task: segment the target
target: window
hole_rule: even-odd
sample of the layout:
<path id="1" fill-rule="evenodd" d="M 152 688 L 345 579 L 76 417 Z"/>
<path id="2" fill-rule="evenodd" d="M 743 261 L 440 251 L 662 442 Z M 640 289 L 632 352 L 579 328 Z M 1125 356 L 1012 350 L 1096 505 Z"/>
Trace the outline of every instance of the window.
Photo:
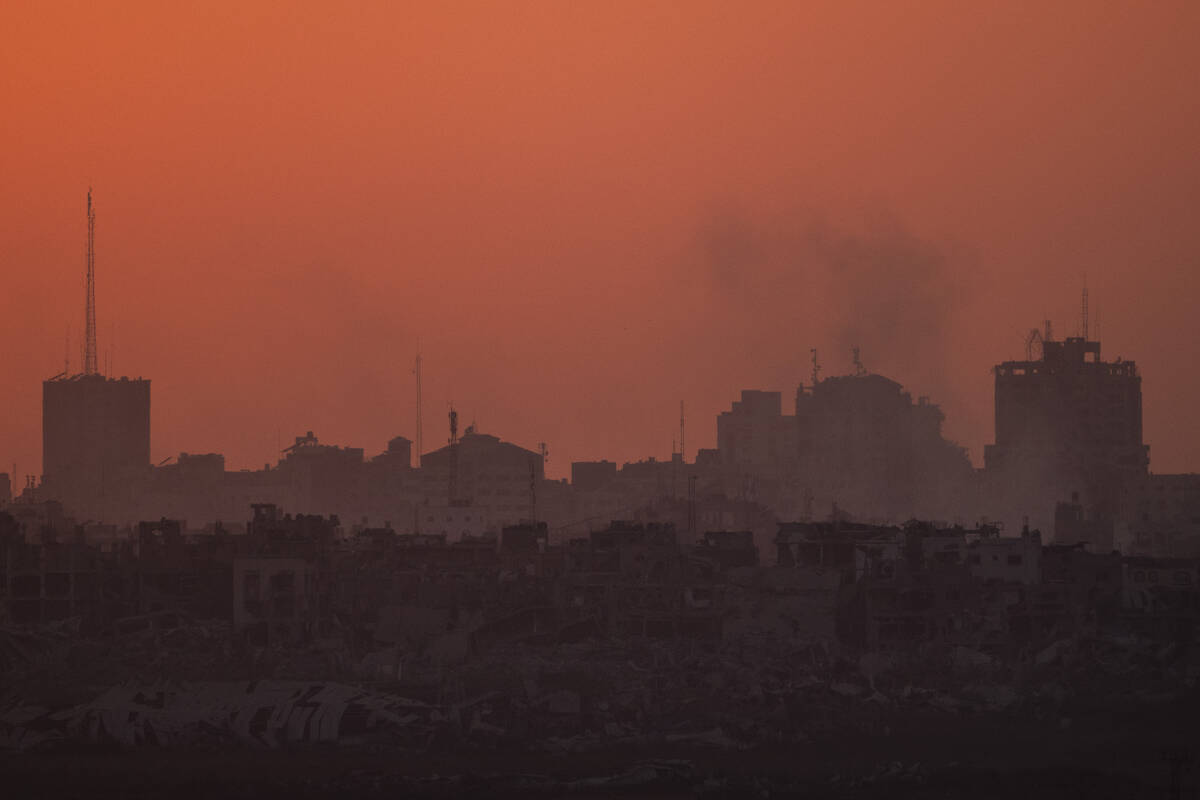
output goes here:
<path id="1" fill-rule="evenodd" d="M 1142 570 L 1136 570 L 1133 574 L 1133 578 L 1134 582 L 1139 583 L 1145 582 L 1146 578 L 1145 572 Z"/>
<path id="2" fill-rule="evenodd" d="M 243 574 L 243 600 L 244 608 L 247 612 L 254 613 L 260 613 L 262 604 L 260 592 L 261 586 L 259 573 L 255 572 L 247 572 Z"/>
<path id="3" fill-rule="evenodd" d="M 1023 560 L 1021 555 L 1017 554 L 1007 556 L 1007 561 L 1008 565 L 1013 566 L 1017 566 L 1021 565 Z"/>
<path id="4" fill-rule="evenodd" d="M 1187 571 L 1179 570 L 1174 573 L 1174 583 L 1177 585 L 1190 585 L 1192 582 L 1192 577 Z"/>

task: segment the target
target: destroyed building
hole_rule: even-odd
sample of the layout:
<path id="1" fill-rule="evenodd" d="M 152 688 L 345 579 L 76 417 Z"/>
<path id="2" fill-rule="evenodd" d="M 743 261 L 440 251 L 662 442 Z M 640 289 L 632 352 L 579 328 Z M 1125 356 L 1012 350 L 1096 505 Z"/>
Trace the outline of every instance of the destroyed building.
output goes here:
<path id="1" fill-rule="evenodd" d="M 899 384 L 880 375 L 864 373 L 824 378 L 811 385 L 797 388 L 795 407 L 800 480 L 809 507 L 828 508 L 833 502 L 863 518 L 899 522 L 913 517 L 951 519 L 971 513 L 961 502 L 973 479 L 973 471 L 964 449 L 944 439 L 941 428 L 944 416 L 939 407 L 922 396 L 915 401 Z"/>
<path id="2" fill-rule="evenodd" d="M 1003 362 L 995 367 L 995 442 L 985 447 L 984 455 L 989 516 L 1015 526 L 1023 516 L 1035 527 L 1050 531 L 1057 503 L 1078 496 L 1096 546 L 1112 550 L 1112 528 L 1123 510 L 1120 506 L 1123 485 L 1147 476 L 1149 447 L 1143 442 L 1141 378 L 1134 362 L 1117 359 L 1111 363 L 1102 360 L 1100 342 L 1074 336 L 1058 342 L 1047 333 L 1041 335 L 1041 358 Z"/>

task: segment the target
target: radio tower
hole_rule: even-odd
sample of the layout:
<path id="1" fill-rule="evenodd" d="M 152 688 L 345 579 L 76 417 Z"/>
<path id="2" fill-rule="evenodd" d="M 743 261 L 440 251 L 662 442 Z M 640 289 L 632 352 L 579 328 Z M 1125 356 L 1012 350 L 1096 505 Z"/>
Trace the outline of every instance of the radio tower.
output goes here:
<path id="1" fill-rule="evenodd" d="M 1086 343 L 1088 339 L 1089 335 L 1089 304 L 1088 289 L 1086 285 L 1086 277 L 1082 292 L 1081 309 L 1082 337 Z"/>
<path id="2" fill-rule="evenodd" d="M 421 464 L 421 458 L 423 445 L 422 436 L 423 428 L 422 411 L 421 358 L 419 341 L 418 339 L 418 345 L 413 372 L 416 380 L 416 459 L 418 468 Z"/>
<path id="3" fill-rule="evenodd" d="M 680 449 L 681 462 L 686 463 L 685 432 L 685 425 L 684 402 L 682 399 L 680 402 Z"/>
<path id="4" fill-rule="evenodd" d="M 95 215 L 92 203 L 92 192 L 89 186 L 87 201 L 87 242 L 86 265 L 86 296 L 84 374 L 93 375 L 98 373 L 97 364 L 96 317 L 95 301 L 94 244 Z"/>

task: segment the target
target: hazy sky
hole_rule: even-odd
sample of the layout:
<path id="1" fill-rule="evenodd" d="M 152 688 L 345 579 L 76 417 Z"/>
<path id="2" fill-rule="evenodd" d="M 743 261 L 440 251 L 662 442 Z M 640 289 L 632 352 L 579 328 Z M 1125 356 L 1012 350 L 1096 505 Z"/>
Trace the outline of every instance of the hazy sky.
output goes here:
<path id="1" fill-rule="evenodd" d="M 100 363 L 153 380 L 152 457 L 219 450 L 234 468 L 260 466 L 309 428 L 324 441 L 380 451 L 393 434 L 413 437 L 415 400 L 411 364 L 421 337 L 427 450 L 445 441 L 448 402 L 484 430 L 529 447 L 548 442 L 550 475 L 567 475 L 571 459 L 669 457 L 681 398 L 688 403 L 687 451 L 715 444 L 715 417 L 745 387 L 783 390 L 786 409 L 816 346 L 826 375 L 848 372 L 855 343 L 867 366 L 944 405 L 947 434 L 969 447 L 976 464 L 992 434 L 992 364 L 1023 356 L 1025 331 L 1051 317 L 1058 335 L 1076 334 L 1085 273 L 1106 356 L 1137 360 L 1143 375 L 1145 430 L 1155 472 L 1200 471 L 1200 345 L 1195 310 L 1200 274 L 1200 2 L 652 3 L 648 2 L 444 3 L 123 3 L 66 5 L 8 0 L 0 11 L 0 355 L 0 470 L 40 471 L 40 381 L 81 360 L 86 187 L 96 188 Z"/>

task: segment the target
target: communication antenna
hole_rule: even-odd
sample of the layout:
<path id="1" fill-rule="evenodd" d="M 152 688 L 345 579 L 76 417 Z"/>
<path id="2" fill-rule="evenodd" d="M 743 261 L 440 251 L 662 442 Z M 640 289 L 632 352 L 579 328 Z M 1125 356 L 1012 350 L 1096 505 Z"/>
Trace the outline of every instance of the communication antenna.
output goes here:
<path id="1" fill-rule="evenodd" d="M 422 358 L 420 352 L 420 343 L 418 337 L 417 350 L 413 372 L 415 374 L 416 402 L 416 466 L 420 466 L 423 449 L 422 434 L 423 427 L 422 414 L 422 394 L 421 371 Z"/>
<path id="2" fill-rule="evenodd" d="M 855 376 L 860 377 L 866 374 L 866 371 L 862 363 L 860 355 L 860 349 L 857 345 L 852 348 L 853 363 L 855 368 Z"/>
<path id="3" fill-rule="evenodd" d="M 456 411 L 451 404 L 449 412 L 449 455 L 450 459 L 448 497 L 450 506 L 455 504 L 457 491 L 457 451 L 458 439 L 457 434 L 458 416 Z"/>
<path id="4" fill-rule="evenodd" d="M 1051 341 L 1053 339 L 1052 330 L 1052 323 L 1050 319 L 1046 319 L 1044 322 L 1044 327 L 1043 342 L 1047 341 Z"/>
<path id="5" fill-rule="evenodd" d="M 680 441 L 679 449 L 681 462 L 686 463 L 685 432 L 685 418 L 684 401 L 680 400 Z"/>
<path id="6" fill-rule="evenodd" d="M 819 382 L 819 375 L 821 368 L 818 361 L 818 352 L 816 348 L 810 348 L 812 366 L 811 377 L 811 381 L 814 386 Z"/>
<path id="7" fill-rule="evenodd" d="M 1034 361 L 1034 349 L 1036 345 L 1040 349 L 1044 340 L 1042 334 L 1038 328 L 1032 328 L 1026 338 L 1025 344 L 1026 352 L 1026 361 Z"/>
<path id="8" fill-rule="evenodd" d="M 1089 331 L 1089 304 L 1088 289 L 1086 283 L 1086 277 L 1085 275 L 1083 290 L 1082 288 L 1081 311 L 1082 337 L 1086 343 L 1088 339 Z"/>
<path id="9" fill-rule="evenodd" d="M 86 262 L 86 295 L 84 373 L 88 375 L 97 375 L 96 311 L 95 304 L 95 258 L 94 245 L 95 215 L 92 200 L 92 191 L 89 186 L 87 198 L 87 239 Z"/>
<path id="10" fill-rule="evenodd" d="M 69 365 L 70 341 L 70 327 L 68 324 L 66 332 L 66 340 L 64 354 L 64 366 L 63 375 L 65 376 L 69 375 L 70 370 Z"/>

